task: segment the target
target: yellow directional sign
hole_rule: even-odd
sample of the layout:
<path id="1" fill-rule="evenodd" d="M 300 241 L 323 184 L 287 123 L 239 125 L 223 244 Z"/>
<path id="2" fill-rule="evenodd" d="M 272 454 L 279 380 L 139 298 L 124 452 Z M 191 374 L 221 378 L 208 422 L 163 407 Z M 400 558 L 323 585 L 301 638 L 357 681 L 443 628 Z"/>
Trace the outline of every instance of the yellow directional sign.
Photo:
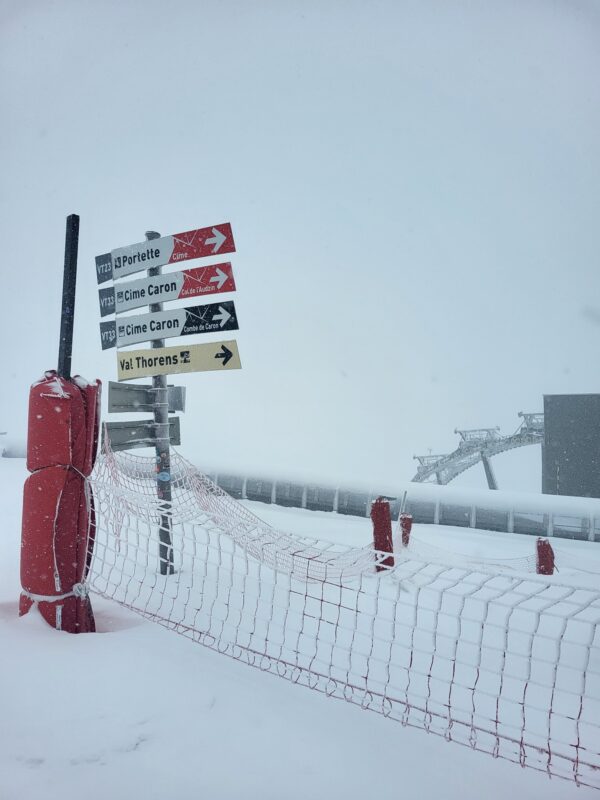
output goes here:
<path id="1" fill-rule="evenodd" d="M 118 356 L 118 380 L 122 381 L 156 375 L 218 370 L 240 369 L 241 365 L 236 340 L 205 344 L 126 351 L 119 351 Z"/>

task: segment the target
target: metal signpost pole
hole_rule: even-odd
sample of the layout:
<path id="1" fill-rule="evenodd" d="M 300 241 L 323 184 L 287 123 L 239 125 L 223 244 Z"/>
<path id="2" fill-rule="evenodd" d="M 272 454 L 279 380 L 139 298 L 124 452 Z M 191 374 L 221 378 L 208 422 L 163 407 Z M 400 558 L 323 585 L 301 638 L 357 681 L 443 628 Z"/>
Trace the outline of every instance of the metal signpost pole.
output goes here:
<path id="1" fill-rule="evenodd" d="M 168 402 L 167 375 L 158 375 L 151 378 L 155 396 L 154 403 L 154 417 L 156 432 L 156 450 L 157 494 L 161 504 L 161 513 L 159 535 L 159 553 L 160 573 L 164 575 L 174 574 L 174 564 L 172 542 L 172 530 L 171 503 L 172 499 Z M 163 302 L 149 305 L 149 312 L 163 312 Z M 163 348 L 165 344 L 164 339 L 151 341 L 151 349 Z M 160 275 L 162 271 L 161 266 L 148 269 L 148 277 Z M 154 231 L 149 231 L 145 233 L 147 241 L 160 238 L 160 234 Z"/>

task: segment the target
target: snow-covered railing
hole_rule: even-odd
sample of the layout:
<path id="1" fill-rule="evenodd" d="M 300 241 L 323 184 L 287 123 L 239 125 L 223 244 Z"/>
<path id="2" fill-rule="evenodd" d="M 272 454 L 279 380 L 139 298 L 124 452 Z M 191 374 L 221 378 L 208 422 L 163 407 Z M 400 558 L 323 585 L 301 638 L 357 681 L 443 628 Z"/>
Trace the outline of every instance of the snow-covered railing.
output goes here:
<path id="1" fill-rule="evenodd" d="M 175 575 L 160 576 L 158 564 L 160 506 L 154 496 L 153 459 L 105 454 L 91 480 L 96 500 L 97 526 L 89 579 L 90 589 L 219 652 L 312 689 L 492 755 L 600 789 L 599 654 L 600 591 L 567 584 L 558 577 L 546 578 L 504 571 L 501 567 L 437 562 L 409 549 L 395 553 L 392 567 L 388 555 L 369 548 L 352 548 L 278 531 L 263 522 L 178 455 L 173 455 L 174 490 L 172 508 Z"/>
<path id="2" fill-rule="evenodd" d="M 382 495 L 390 498 L 393 519 L 398 519 L 402 498 L 406 497 L 405 510 L 412 515 L 416 523 L 450 525 L 536 536 L 543 536 L 600 542 L 600 499 L 582 498 L 514 492 L 464 489 L 428 484 L 405 483 L 376 490 L 364 490 L 353 488 L 337 488 L 298 482 L 238 476 L 227 473 L 212 473 L 211 478 L 232 497 L 312 510 L 329 511 L 357 516 L 368 516 L 372 501 Z"/>

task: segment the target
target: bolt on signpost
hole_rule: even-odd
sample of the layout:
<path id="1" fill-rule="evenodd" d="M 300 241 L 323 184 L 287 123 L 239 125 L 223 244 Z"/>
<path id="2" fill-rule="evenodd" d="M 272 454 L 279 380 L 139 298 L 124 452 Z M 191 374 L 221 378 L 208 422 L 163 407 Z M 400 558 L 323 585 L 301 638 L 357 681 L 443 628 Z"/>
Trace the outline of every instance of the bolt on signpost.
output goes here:
<path id="1" fill-rule="evenodd" d="M 171 521 L 171 504 L 172 498 L 170 448 L 170 431 L 168 413 L 168 398 L 167 375 L 156 375 L 151 378 L 155 394 L 154 403 L 154 419 L 156 426 L 155 439 L 157 482 L 157 495 L 160 502 L 161 512 L 159 534 L 159 561 L 161 574 L 174 574 Z M 159 266 L 148 269 L 148 277 L 154 277 L 160 275 L 163 267 Z M 161 302 L 149 306 L 150 313 L 163 312 L 163 302 Z M 156 339 L 151 342 L 151 348 L 156 349 L 164 347 L 164 339 Z M 160 234 L 153 231 L 148 231 L 145 238 L 149 241 L 160 238 Z"/>
<path id="2" fill-rule="evenodd" d="M 169 411 L 185 411 L 185 387 L 167 386 L 167 376 L 175 373 L 231 370 L 242 368 L 235 340 L 218 341 L 208 344 L 165 347 L 165 338 L 238 330 L 237 314 L 232 300 L 164 311 L 163 302 L 236 291 L 231 264 L 227 262 L 162 274 L 162 267 L 193 259 L 217 256 L 235 251 L 231 224 L 225 223 L 163 237 L 153 231 L 146 232 L 146 241 L 113 250 L 95 257 L 98 285 L 147 270 L 147 277 L 99 289 L 100 317 L 115 314 L 115 319 L 99 323 L 102 349 L 117 348 L 118 382 L 151 376 L 153 385 L 109 384 L 109 409 L 110 413 L 153 411 L 153 420 L 105 423 L 104 432 L 113 451 L 145 447 L 155 447 L 157 491 L 160 511 L 159 542 L 159 567 L 162 575 L 175 573 L 173 534 L 171 461 L 170 444 L 180 444 L 179 417 L 169 417 Z M 150 342 L 150 350 L 119 350 L 138 342 Z M 118 317 L 120 313 L 145 306 L 149 313 Z"/>

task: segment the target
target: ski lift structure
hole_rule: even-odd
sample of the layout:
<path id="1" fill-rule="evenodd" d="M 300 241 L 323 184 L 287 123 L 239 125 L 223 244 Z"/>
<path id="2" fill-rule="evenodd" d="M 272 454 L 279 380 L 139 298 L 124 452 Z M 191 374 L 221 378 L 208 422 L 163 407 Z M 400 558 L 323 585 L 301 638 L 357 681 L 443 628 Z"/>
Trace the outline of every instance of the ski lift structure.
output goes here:
<path id="1" fill-rule="evenodd" d="M 458 476 L 480 462 L 482 463 L 489 489 L 496 490 L 498 486 L 491 460 L 493 456 L 519 447 L 544 444 L 544 414 L 519 412 L 518 416 L 523 420 L 513 435 L 501 436 L 499 427 L 462 430 L 456 428 L 454 432 L 461 437 L 457 448 L 449 454 L 432 454 L 412 457 L 420 463 L 412 482 L 427 483 L 448 484 Z"/>

